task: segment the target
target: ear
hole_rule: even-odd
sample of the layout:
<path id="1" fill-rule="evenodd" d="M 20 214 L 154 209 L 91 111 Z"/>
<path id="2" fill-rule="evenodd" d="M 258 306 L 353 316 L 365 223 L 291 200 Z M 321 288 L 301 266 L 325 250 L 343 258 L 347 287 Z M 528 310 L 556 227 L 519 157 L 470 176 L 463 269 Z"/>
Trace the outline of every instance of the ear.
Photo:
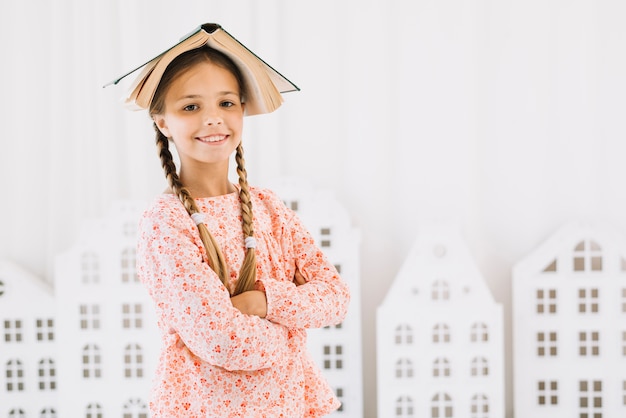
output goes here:
<path id="1" fill-rule="evenodd" d="M 171 138 L 170 132 L 167 126 L 165 119 L 162 115 L 153 115 L 153 120 L 157 127 L 165 137 L 170 138 Z"/>

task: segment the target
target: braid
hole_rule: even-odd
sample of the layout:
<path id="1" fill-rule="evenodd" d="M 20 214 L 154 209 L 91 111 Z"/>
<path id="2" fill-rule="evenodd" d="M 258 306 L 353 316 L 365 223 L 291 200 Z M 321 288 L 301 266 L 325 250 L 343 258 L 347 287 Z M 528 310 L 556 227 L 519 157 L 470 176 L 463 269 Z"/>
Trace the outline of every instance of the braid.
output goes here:
<path id="1" fill-rule="evenodd" d="M 243 157 L 243 148 L 240 142 L 237 148 L 236 154 L 237 170 L 239 178 L 240 191 L 239 195 L 241 203 L 243 224 L 242 227 L 245 238 L 254 237 L 253 220 L 252 203 L 250 199 L 249 187 L 247 179 L 247 173 L 245 167 L 245 161 Z M 256 278 L 256 263 L 255 248 L 246 248 L 246 253 L 242 264 L 234 294 L 236 295 L 243 292 L 254 289 Z"/>
<path id="2" fill-rule="evenodd" d="M 169 149 L 168 139 L 160 132 L 155 123 L 154 127 L 156 134 L 156 143 L 164 172 L 169 185 L 173 192 L 181 201 L 189 215 L 200 212 L 193 198 L 189 192 L 183 185 L 176 171 L 176 167 L 174 163 L 172 155 Z M 229 273 L 227 264 L 215 240 L 204 223 L 201 223 L 197 225 L 201 239 L 204 245 L 206 251 L 209 264 L 227 288 L 229 288 Z"/>

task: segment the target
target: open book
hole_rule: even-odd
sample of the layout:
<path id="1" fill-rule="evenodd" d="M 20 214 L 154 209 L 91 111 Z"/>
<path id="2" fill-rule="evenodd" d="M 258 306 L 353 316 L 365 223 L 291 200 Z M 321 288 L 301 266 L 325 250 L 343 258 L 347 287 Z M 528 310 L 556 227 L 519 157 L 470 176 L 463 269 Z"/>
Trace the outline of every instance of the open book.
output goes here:
<path id="1" fill-rule="evenodd" d="M 247 92 L 245 114 L 251 115 L 274 112 L 283 102 L 281 93 L 293 91 L 300 91 L 298 87 L 282 75 L 227 32 L 219 24 L 207 23 L 198 27 L 179 42 L 156 57 L 105 85 L 116 84 L 129 75 L 141 69 L 137 77 L 130 87 L 128 96 L 125 101 L 127 106 L 136 110 L 148 108 L 164 72 L 168 65 L 178 56 L 187 51 L 198 48 L 206 44 L 211 47 L 222 52 L 232 59 L 239 68 L 242 74 Z"/>

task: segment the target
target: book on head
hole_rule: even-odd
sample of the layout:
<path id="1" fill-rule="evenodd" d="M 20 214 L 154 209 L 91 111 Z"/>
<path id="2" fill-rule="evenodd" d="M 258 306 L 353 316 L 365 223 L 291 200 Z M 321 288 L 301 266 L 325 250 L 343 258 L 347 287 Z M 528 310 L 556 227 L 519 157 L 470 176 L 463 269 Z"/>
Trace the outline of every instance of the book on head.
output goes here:
<path id="1" fill-rule="evenodd" d="M 242 73 L 247 94 L 245 101 L 246 105 L 245 114 L 251 115 L 274 112 L 283 102 L 282 93 L 300 90 L 297 86 L 277 71 L 216 23 L 207 23 L 201 25 L 184 37 L 176 44 L 152 59 L 108 83 L 104 87 L 118 83 L 127 76 L 141 70 L 130 86 L 128 95 L 125 101 L 126 106 L 132 109 L 139 110 L 148 108 L 154 95 L 163 74 L 170 63 L 178 56 L 187 51 L 201 47 L 205 44 L 225 54 L 235 63 Z"/>

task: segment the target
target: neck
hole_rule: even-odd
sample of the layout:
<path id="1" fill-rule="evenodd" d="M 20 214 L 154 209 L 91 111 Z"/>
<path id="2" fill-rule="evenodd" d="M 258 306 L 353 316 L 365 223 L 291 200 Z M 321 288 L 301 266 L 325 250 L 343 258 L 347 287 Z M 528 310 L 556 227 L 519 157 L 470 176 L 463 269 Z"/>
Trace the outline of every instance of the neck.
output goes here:
<path id="1" fill-rule="evenodd" d="M 216 170 L 207 170 L 206 166 L 200 173 L 195 170 L 185 170 L 181 167 L 180 179 L 193 197 L 210 197 L 219 196 L 235 192 L 237 188 L 228 180 L 228 168 Z"/>

